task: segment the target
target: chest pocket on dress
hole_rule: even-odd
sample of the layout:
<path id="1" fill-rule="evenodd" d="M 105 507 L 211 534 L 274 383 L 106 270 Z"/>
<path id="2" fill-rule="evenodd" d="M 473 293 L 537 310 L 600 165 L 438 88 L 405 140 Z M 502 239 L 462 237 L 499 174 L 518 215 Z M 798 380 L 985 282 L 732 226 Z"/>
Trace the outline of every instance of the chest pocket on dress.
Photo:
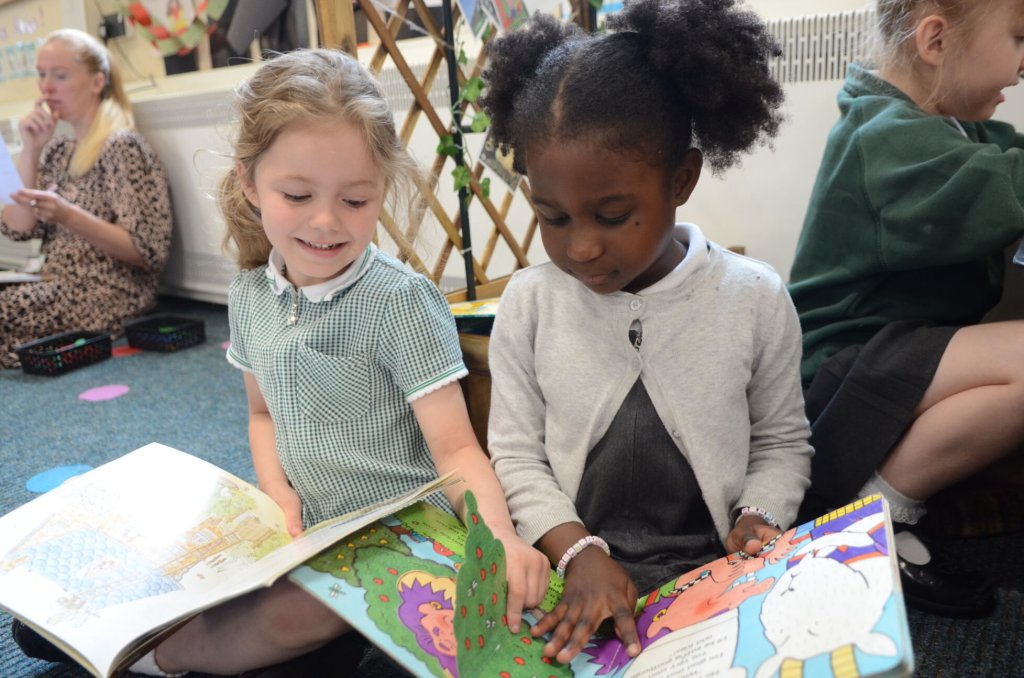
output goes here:
<path id="1" fill-rule="evenodd" d="M 373 391 L 371 380 L 372 370 L 369 357 L 365 355 L 339 357 L 329 356 L 304 346 L 298 349 L 296 378 L 299 405 L 304 415 L 313 420 L 331 422 L 355 419 L 365 415 L 372 405 Z"/>

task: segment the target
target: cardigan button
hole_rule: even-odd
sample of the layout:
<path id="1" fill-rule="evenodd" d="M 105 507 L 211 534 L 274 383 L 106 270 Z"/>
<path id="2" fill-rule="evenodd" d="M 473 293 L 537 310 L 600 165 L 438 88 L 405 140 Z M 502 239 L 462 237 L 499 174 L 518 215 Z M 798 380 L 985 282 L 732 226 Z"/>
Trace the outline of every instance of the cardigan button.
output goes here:
<path id="1" fill-rule="evenodd" d="M 643 302 L 639 299 L 635 299 L 630 302 L 630 306 L 631 310 L 635 311 L 639 311 L 643 306 Z"/>

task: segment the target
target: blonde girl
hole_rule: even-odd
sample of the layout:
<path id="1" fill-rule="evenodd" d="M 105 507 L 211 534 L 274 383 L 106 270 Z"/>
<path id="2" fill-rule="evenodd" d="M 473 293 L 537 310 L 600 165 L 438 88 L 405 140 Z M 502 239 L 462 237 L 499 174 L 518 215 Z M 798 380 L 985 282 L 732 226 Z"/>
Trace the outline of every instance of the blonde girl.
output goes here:
<path id="1" fill-rule="evenodd" d="M 989 582 L 979 575 L 964 571 L 936 544 L 930 543 L 921 524 L 928 497 L 1022 448 L 1024 434 L 1024 321 L 977 324 L 1000 297 L 1003 250 L 1024 232 L 1024 141 L 1010 125 L 990 120 L 1004 99 L 1003 89 L 1017 84 L 1024 65 L 1024 4 L 1017 0 L 878 0 L 879 53 L 876 64 L 852 64 L 838 98 L 840 118 L 829 137 L 792 268 L 790 290 L 802 322 L 804 353 L 802 372 L 815 454 L 807 515 L 867 493 L 880 492 L 889 500 L 896 526 L 904 591 L 910 604 L 934 613 L 963 616 L 988 614 L 996 602 Z"/>
<path id="2" fill-rule="evenodd" d="M 471 429 L 458 379 L 466 374 L 452 317 L 443 296 L 431 282 L 378 249 L 371 240 L 383 208 L 404 203 L 424 185 L 420 172 L 403 147 L 379 87 L 367 70 L 349 55 L 318 48 L 278 55 L 264 64 L 237 92 L 238 125 L 233 167 L 221 183 L 220 205 L 242 268 L 229 290 L 230 362 L 242 370 L 248 402 L 250 446 L 258 485 L 284 509 L 288 528 L 294 534 L 318 522 L 410 490 L 441 473 L 457 470 L 465 481 L 432 500 L 444 509 L 463 514 L 463 492 L 470 488 L 479 499 L 481 513 L 506 547 L 509 576 L 508 626 L 518 630 L 521 609 L 539 603 L 550 577 L 546 558 L 517 538 L 497 480 Z M 133 670 L 158 676 L 186 670 L 225 675 L 276 664 L 312 651 L 349 631 L 347 623 L 314 598 L 285 579 L 270 587 L 203 613 L 147 655 Z"/>

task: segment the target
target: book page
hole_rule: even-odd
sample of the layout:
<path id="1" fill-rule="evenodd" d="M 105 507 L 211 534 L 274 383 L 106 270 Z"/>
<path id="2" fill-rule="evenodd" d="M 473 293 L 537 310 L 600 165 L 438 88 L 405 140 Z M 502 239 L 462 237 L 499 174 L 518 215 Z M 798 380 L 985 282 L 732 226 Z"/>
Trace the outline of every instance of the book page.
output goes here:
<path id="1" fill-rule="evenodd" d="M 175 621 L 271 582 L 335 541 L 451 481 L 443 478 L 396 500 L 331 521 L 292 540 L 287 532 L 280 507 L 255 487 L 194 456 L 154 443 L 75 478 L 0 519 L 0 605 L 58 643 L 86 659 L 80 662 L 97 675 L 107 675 L 135 639 L 145 637 Z"/>
<path id="2" fill-rule="evenodd" d="M 630 678 L 650 678 L 676 676 L 716 676 L 766 678 L 777 675 L 854 676 L 911 675 L 913 662 L 908 625 L 894 554 L 890 551 L 891 530 L 883 500 L 875 495 L 783 533 L 757 556 L 744 558 L 735 553 L 682 576 L 646 597 L 637 622 L 644 650 L 623 674 Z M 607 668 L 616 669 L 619 641 L 611 640 L 584 649 Z"/>
<path id="3" fill-rule="evenodd" d="M 767 678 L 777 675 L 854 676 L 911 676 L 913 661 L 909 632 L 884 502 L 876 497 L 858 501 L 833 513 L 783 533 L 757 556 L 730 555 L 682 575 L 640 599 L 636 622 L 644 651 L 633 660 L 617 638 L 594 638 L 569 665 L 546 664 L 544 676 L 625 676 L 631 678 Z M 292 571 L 290 578 L 323 600 L 363 634 L 415 674 L 454 677 L 468 654 L 479 655 L 482 665 L 473 665 L 472 675 L 520 675 L 515 671 L 541 660 L 542 639 L 532 639 L 528 628 L 537 618 L 526 614 L 520 634 L 512 634 L 504 623 L 503 564 L 486 539 L 474 539 L 475 525 L 467 533 L 457 520 L 430 507 L 414 507 L 383 520 Z"/>
<path id="4" fill-rule="evenodd" d="M 7 146 L 0 139 L 0 203 L 15 204 L 11 195 L 24 187 L 21 178 L 11 157 Z"/>
<path id="5" fill-rule="evenodd" d="M 43 279 L 41 275 L 16 271 L 6 270 L 0 270 L 0 285 L 7 284 L 33 282 L 37 282 Z"/>
<path id="6" fill-rule="evenodd" d="M 233 570 L 246 568 L 290 541 L 279 506 L 252 486 L 202 460 L 158 444 L 151 444 L 71 480 L 0 519 L 0 604 L 51 637 L 58 637 L 89 659 L 96 673 L 105 674 L 123 646 L 149 630 L 166 624 L 225 592 L 220 587 Z"/>

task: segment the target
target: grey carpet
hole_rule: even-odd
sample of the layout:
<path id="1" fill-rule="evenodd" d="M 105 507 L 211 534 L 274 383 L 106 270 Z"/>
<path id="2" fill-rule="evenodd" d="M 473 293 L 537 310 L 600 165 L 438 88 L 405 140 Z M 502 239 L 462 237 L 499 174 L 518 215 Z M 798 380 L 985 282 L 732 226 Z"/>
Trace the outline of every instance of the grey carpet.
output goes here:
<path id="1" fill-rule="evenodd" d="M 198 316 L 206 322 L 206 343 L 171 354 L 146 352 L 123 358 L 115 358 L 57 377 L 28 376 L 17 370 L 0 370 L 0 458 L 4 469 L 0 485 L 0 513 L 7 512 L 36 496 L 25 487 L 26 480 L 47 469 L 74 464 L 96 466 L 155 440 L 204 458 L 248 480 L 253 480 L 247 445 L 245 398 L 240 373 L 226 362 L 221 344 L 228 339 L 226 312 L 223 306 L 167 298 L 161 301 L 161 311 Z M 1024 535 L 1017 533 L 1004 536 L 950 541 L 948 546 L 975 569 L 989 574 L 998 585 L 999 607 L 990 619 L 954 620 L 911 611 L 910 621 L 919 677 L 1024 676 L 1020 661 L 1024 654 Z M 29 660 L 22 655 L 9 636 L 9 618 L 0 612 L 0 678 L 55 678 L 88 676 L 83 669 Z M 127 384 L 131 391 L 120 399 L 99 403 L 82 402 L 76 396 L 87 389 L 108 384 Z M 380 676 L 388 671 L 379 667 L 363 674 Z"/>

